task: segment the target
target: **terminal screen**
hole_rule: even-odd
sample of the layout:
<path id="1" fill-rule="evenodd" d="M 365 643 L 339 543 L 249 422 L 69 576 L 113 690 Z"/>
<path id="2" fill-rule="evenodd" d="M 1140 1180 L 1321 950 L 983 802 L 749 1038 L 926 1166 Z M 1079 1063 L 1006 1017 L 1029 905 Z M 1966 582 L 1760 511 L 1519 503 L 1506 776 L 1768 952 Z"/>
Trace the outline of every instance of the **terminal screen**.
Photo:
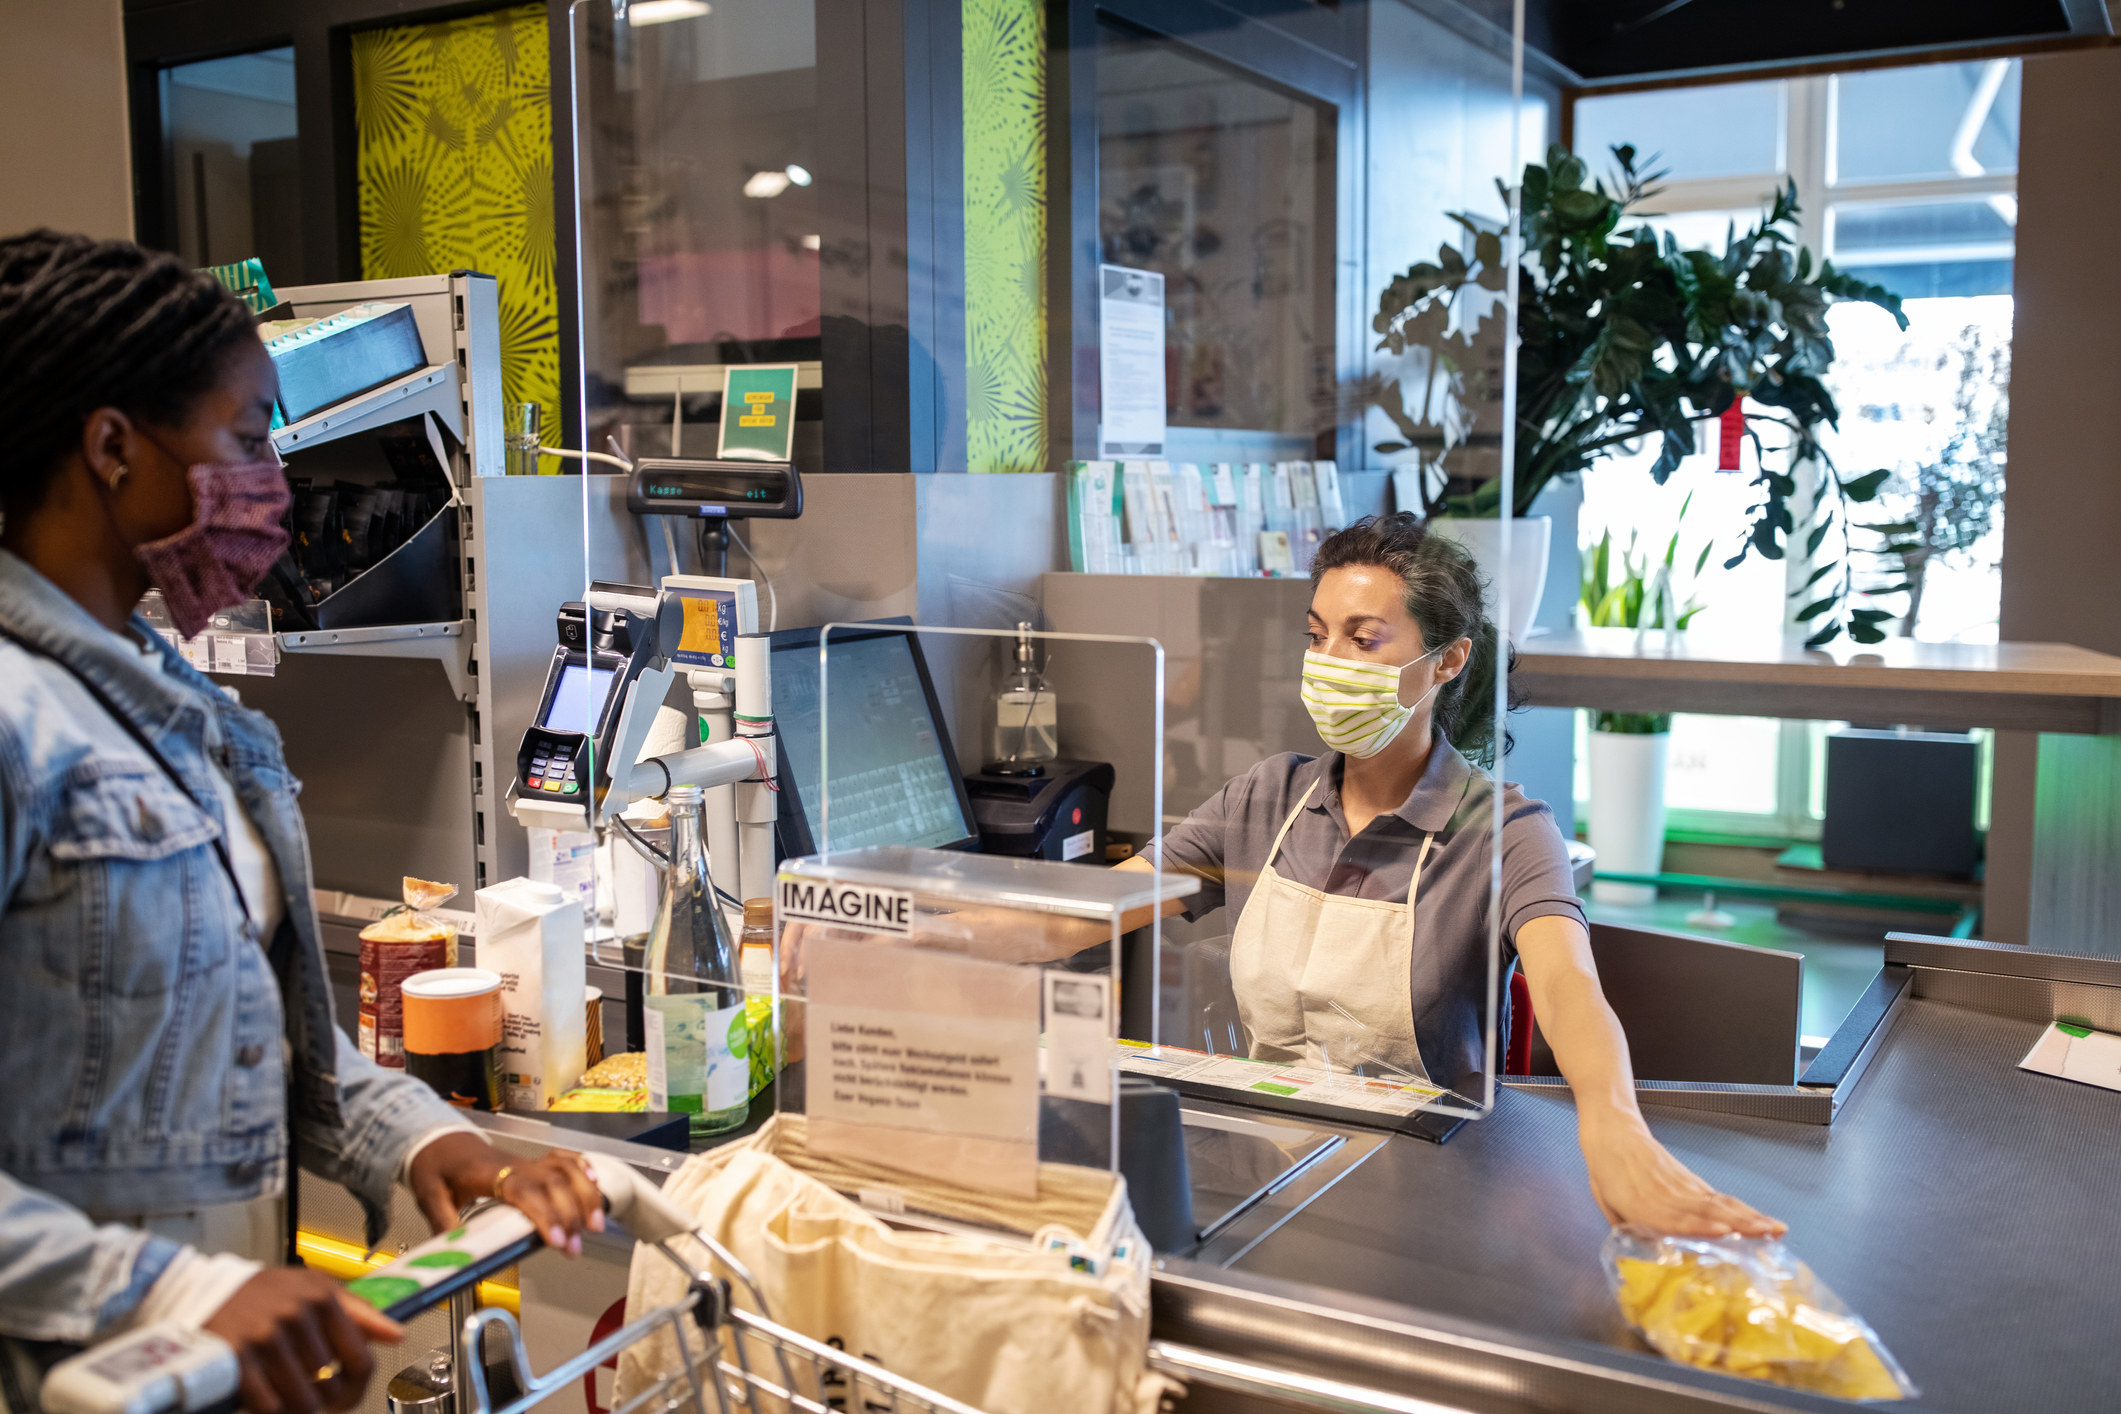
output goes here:
<path id="1" fill-rule="evenodd" d="M 564 665 L 548 709 L 539 725 L 555 729 L 593 734 L 610 692 L 616 670 L 569 662 Z"/>
<path id="2" fill-rule="evenodd" d="M 772 656 L 774 709 L 783 751 L 817 848 L 837 850 L 879 845 L 941 847 L 970 837 L 952 761 L 930 708 L 909 638 L 899 633 L 831 640 L 828 690 L 831 710 L 829 830 L 819 772 L 820 749 L 819 654 L 815 643 L 777 647 Z"/>

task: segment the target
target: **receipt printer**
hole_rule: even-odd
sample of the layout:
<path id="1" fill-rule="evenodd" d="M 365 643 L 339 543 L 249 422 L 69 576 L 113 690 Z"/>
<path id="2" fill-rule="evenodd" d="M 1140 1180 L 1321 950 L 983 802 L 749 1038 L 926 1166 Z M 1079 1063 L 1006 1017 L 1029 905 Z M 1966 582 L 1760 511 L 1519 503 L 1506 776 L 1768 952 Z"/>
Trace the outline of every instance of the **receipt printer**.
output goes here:
<path id="1" fill-rule="evenodd" d="M 983 853 L 1060 861 L 1104 862 L 1109 801 L 1115 778 L 1114 766 L 1100 762 L 1057 760 L 1004 768 L 1000 762 L 964 779 L 980 834 L 980 848 Z"/>

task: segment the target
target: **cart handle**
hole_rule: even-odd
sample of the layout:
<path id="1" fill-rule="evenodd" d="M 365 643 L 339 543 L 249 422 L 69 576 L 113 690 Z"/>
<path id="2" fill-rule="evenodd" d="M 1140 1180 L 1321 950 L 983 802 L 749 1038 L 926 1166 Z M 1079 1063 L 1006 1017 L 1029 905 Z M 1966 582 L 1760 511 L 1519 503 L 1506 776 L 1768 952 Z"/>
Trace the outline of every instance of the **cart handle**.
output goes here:
<path id="1" fill-rule="evenodd" d="M 365 1300 L 400 1324 L 533 1254 L 545 1243 L 531 1219 L 518 1208 L 492 1201 L 467 1213 L 456 1227 L 415 1246 L 393 1261 L 347 1284 L 348 1292 Z M 657 1243 L 693 1230 L 695 1221 L 623 1161 L 608 1158 L 588 1168 L 603 1194 L 607 1211 L 637 1239 Z"/>

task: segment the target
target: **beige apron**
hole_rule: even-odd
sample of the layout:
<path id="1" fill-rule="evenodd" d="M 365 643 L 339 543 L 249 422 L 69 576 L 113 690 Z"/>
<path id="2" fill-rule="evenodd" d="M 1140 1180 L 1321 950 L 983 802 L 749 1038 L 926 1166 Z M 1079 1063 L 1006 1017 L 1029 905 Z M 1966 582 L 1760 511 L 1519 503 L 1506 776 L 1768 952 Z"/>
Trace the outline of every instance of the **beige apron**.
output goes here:
<path id="1" fill-rule="evenodd" d="M 1391 1073 L 1427 1082 L 1415 1034 L 1411 993 L 1415 907 L 1422 871 L 1435 836 L 1425 835 L 1404 904 L 1330 894 L 1282 878 L 1273 867 L 1284 838 L 1316 788 L 1315 780 L 1279 828 L 1258 881 L 1237 921 L 1230 957 L 1232 983 L 1253 1059 L 1297 1061 L 1346 1071 L 1364 1065 L 1370 1073 Z"/>

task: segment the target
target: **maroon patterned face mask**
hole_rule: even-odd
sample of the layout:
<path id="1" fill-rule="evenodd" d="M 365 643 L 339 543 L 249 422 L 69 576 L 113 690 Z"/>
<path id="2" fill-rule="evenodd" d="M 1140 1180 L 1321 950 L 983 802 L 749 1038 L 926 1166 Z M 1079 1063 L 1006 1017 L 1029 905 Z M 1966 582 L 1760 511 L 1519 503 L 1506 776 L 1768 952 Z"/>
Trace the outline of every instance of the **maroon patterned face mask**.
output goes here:
<path id="1" fill-rule="evenodd" d="M 275 459 L 247 463 L 194 464 L 186 470 L 194 501 L 193 523 L 173 535 L 135 547 L 134 554 L 161 593 L 178 632 L 188 640 L 207 628 L 213 615 L 245 600 L 288 547 L 289 535 L 281 523 L 292 498 L 282 465 Z"/>

